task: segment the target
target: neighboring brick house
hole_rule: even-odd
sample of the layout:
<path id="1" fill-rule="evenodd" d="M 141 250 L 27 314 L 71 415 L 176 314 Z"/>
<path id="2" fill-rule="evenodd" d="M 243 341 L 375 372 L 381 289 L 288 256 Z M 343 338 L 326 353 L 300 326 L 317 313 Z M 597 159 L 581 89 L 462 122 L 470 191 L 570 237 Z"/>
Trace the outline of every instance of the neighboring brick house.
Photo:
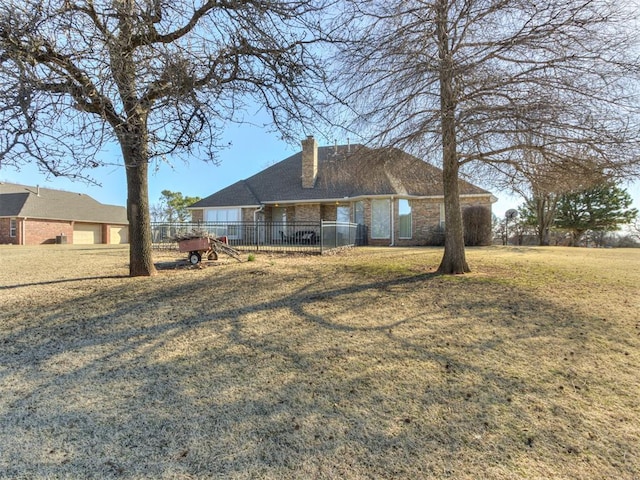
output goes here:
<path id="1" fill-rule="evenodd" d="M 0 182 L 0 244 L 32 245 L 54 243 L 95 244 L 109 244 L 128 243 L 128 223 L 125 207 L 102 204 L 85 194 Z"/>
<path id="2" fill-rule="evenodd" d="M 433 244 L 436 237 L 442 238 L 444 218 L 442 171 L 412 155 L 395 148 L 373 149 L 360 145 L 342 145 L 319 147 L 312 136 L 302 141 L 302 151 L 269 167 L 253 176 L 223 189 L 191 205 L 193 221 L 251 221 L 296 222 L 345 221 L 365 226 L 368 245 L 420 245 Z M 491 205 L 497 199 L 489 192 L 460 179 L 460 196 L 463 209 L 473 205 L 486 207 L 490 216 Z"/>

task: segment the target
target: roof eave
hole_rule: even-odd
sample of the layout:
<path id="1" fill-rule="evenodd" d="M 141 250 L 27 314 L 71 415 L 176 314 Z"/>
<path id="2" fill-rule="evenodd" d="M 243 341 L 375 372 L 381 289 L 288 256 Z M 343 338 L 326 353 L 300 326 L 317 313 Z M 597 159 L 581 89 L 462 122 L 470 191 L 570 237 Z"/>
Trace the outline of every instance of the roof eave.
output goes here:
<path id="1" fill-rule="evenodd" d="M 275 200 L 262 202 L 264 205 L 287 204 L 300 204 L 331 203 L 345 201 L 354 201 L 375 198 L 402 198 L 419 200 L 420 199 L 443 199 L 445 195 L 415 195 L 407 194 L 388 193 L 384 194 L 370 194 L 350 196 L 330 198 L 309 199 L 299 200 L 294 199 L 284 200 Z M 490 193 L 474 193 L 472 194 L 460 194 L 460 198 L 470 199 L 471 198 L 484 198 L 488 197 L 491 203 L 495 203 L 498 199 Z"/>
<path id="2" fill-rule="evenodd" d="M 80 219 L 59 218 L 46 216 L 46 217 L 30 215 L 26 215 L 22 213 L 17 215 L 5 216 L 0 217 L 3 218 L 15 218 L 25 220 L 40 220 L 62 222 L 87 223 L 96 223 L 116 225 L 127 225 L 130 223 L 127 221 L 113 220 L 96 220 L 86 219 L 78 220 Z"/>
<path id="3" fill-rule="evenodd" d="M 245 205 L 222 205 L 208 206 L 188 207 L 185 209 L 196 211 L 194 210 L 199 210 L 215 208 L 259 208 L 263 205 L 261 204 L 249 204 Z"/>

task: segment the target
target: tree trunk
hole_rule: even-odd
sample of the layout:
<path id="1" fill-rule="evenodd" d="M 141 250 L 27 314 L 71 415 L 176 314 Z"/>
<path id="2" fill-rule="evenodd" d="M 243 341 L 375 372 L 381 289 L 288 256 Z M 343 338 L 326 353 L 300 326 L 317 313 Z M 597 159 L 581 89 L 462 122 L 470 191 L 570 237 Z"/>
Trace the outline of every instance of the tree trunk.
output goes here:
<path id="1" fill-rule="evenodd" d="M 571 237 L 570 235 L 571 242 L 570 246 L 574 247 L 578 246 L 580 241 L 586 230 L 578 229 L 574 229 L 576 230 L 571 231 Z"/>
<path id="2" fill-rule="evenodd" d="M 540 246 L 548 246 L 550 243 L 550 229 L 554 221 L 557 208 L 557 200 L 555 196 L 551 194 L 543 194 L 535 196 L 535 209 L 537 220 L 537 232 Z"/>
<path id="3" fill-rule="evenodd" d="M 443 157 L 443 177 L 445 220 L 445 245 L 444 254 L 437 272 L 443 274 L 460 274 L 470 271 L 465 256 L 464 236 L 462 216 L 460 207 L 458 175 L 459 165 L 457 153 L 455 115 L 456 103 L 454 88 L 454 64 L 449 46 L 448 31 L 448 0 L 439 0 L 437 4 L 437 35 L 440 63 L 439 71 Z"/>
<path id="4" fill-rule="evenodd" d="M 537 209 L 536 213 L 538 222 L 537 229 L 538 238 L 539 242 L 539 246 L 545 246 L 549 244 L 548 212 L 546 211 L 547 207 L 547 201 L 545 197 L 536 199 L 536 205 Z"/>
<path id="5" fill-rule="evenodd" d="M 127 212 L 129 223 L 130 264 L 129 269 L 130 276 L 152 276 L 157 274 L 152 257 L 152 244 L 149 201 L 148 196 L 148 161 L 146 135 L 144 127 L 129 127 L 127 132 L 120 137 L 126 172 L 128 198 L 127 203 Z"/>
<path id="6" fill-rule="evenodd" d="M 445 223 L 445 245 L 444 254 L 437 272 L 443 274 L 455 274 L 468 273 L 470 269 L 466 261 L 463 225 L 459 199 L 458 176 L 458 163 L 456 157 L 453 162 L 445 160 L 443 171 L 444 189 Z"/>
<path id="7" fill-rule="evenodd" d="M 149 201 L 148 195 L 149 135 L 147 121 L 151 107 L 150 103 L 142 104 L 138 98 L 136 80 L 141 74 L 136 71 L 135 55 L 132 48 L 135 29 L 133 24 L 136 1 L 132 0 L 124 0 L 120 2 L 114 2 L 119 29 L 119 33 L 111 50 L 111 69 L 122 100 L 123 109 L 126 114 L 126 120 L 122 121 L 114 117 L 110 121 L 116 133 L 122 151 L 126 173 L 128 198 L 127 203 L 127 212 L 129 223 L 130 264 L 129 266 L 130 276 L 152 276 L 157 274 L 152 258 L 152 244 Z"/>
<path id="8" fill-rule="evenodd" d="M 152 244 L 148 194 L 148 164 L 144 161 L 135 166 L 127 166 L 127 182 L 128 192 L 127 209 L 129 224 L 130 262 L 130 276 L 152 276 L 157 273 L 152 258 Z"/>

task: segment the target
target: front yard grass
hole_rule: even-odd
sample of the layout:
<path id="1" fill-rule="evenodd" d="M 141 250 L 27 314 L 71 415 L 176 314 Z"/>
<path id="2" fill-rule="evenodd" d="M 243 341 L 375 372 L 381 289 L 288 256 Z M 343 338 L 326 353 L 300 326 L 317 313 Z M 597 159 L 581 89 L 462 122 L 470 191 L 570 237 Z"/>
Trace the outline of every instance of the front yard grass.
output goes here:
<path id="1" fill-rule="evenodd" d="M 63 246 L 0 247 L 0 478 L 35 479 L 115 478 L 140 479 L 442 479 L 640 479 L 640 250 L 487 247 L 467 250 L 473 273 L 462 276 L 435 276 L 442 250 L 426 248 L 360 248 L 333 256 L 280 256 L 256 253 L 251 263 L 222 258 L 196 269 L 174 263 L 182 254 L 157 254 L 163 267 L 157 278 L 128 278 L 128 248 Z"/>

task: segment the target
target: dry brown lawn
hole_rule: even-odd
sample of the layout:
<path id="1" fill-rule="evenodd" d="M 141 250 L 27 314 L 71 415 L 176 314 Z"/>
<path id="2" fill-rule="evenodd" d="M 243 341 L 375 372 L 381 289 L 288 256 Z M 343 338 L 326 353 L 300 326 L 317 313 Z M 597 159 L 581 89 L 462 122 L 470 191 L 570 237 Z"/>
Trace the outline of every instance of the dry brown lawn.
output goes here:
<path id="1" fill-rule="evenodd" d="M 441 254 L 441 249 L 362 248 L 332 256 L 275 256 L 257 253 L 255 261 L 241 263 L 225 258 L 196 269 L 174 263 L 181 253 L 157 256 L 164 267 L 156 278 L 127 278 L 128 249 L 120 247 L 36 246 L 0 248 L 0 478 L 23 479 L 442 479 L 639 479 L 640 469 L 640 250 L 605 250 L 550 248 L 481 248 L 467 251 L 474 273 L 462 276 L 434 276 Z"/>

